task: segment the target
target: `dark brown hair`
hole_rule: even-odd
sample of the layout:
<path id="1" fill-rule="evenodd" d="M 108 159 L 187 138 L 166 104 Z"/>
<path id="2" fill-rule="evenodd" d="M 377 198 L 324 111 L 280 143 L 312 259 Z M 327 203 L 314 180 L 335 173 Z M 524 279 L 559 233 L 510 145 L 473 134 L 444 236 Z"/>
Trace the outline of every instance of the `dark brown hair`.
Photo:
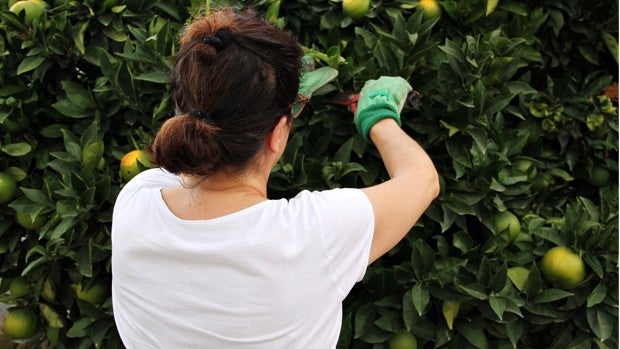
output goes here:
<path id="1" fill-rule="evenodd" d="M 290 106 L 296 96 L 299 85 L 302 52 L 299 43 L 288 33 L 266 22 L 253 11 L 236 12 L 230 9 L 221 9 L 207 16 L 194 19 L 185 29 L 180 38 L 180 45 L 172 73 L 173 93 L 176 115 L 165 122 L 157 133 L 151 147 L 153 163 L 173 173 L 208 176 L 222 169 L 241 171 L 247 166 L 262 146 L 267 136 L 283 115 L 290 115 Z"/>

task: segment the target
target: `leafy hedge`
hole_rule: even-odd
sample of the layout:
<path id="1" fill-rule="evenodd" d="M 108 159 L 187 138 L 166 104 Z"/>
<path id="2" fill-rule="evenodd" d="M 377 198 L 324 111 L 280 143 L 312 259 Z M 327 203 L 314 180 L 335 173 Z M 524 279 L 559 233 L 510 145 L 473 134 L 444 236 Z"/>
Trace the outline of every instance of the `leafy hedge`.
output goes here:
<path id="1" fill-rule="evenodd" d="M 442 193 L 405 240 L 373 265 L 347 299 L 339 348 L 387 347 L 386 341 L 396 332 L 409 331 L 415 335 L 420 347 L 531 348 L 613 348 L 618 346 L 618 126 L 617 97 L 618 65 L 618 3 L 614 1 L 456 1 L 440 0 L 442 17 L 425 20 L 413 0 L 375 0 L 365 18 L 355 21 L 343 14 L 341 1 L 263 0 L 250 2 L 276 24 L 295 33 L 316 66 L 327 65 L 339 69 L 339 79 L 316 93 L 309 107 L 295 123 L 287 151 L 273 173 L 269 188 L 271 197 L 287 197 L 300 190 L 372 185 L 388 178 L 375 151 L 357 136 L 348 109 L 330 102 L 340 92 L 359 89 L 365 80 L 383 75 L 406 76 L 422 97 L 404 110 L 404 129 L 415 137 L 433 157 L 441 177 Z M 13 279 L 23 275 L 32 291 L 19 297 L 6 292 L 0 300 L 16 307 L 30 308 L 40 315 L 40 334 L 24 342 L 34 346 L 43 342 L 59 348 L 121 347 L 114 324 L 109 291 L 104 291 L 104 302 L 88 302 L 75 291 L 110 279 L 110 221 L 114 200 L 123 183 L 119 173 L 119 159 L 128 151 L 146 146 L 162 120 L 171 115 L 168 73 L 183 23 L 211 2 L 136 0 L 50 0 L 44 15 L 29 24 L 8 9 L 10 3 L 0 2 L 0 170 L 17 178 L 19 189 L 14 201 L 0 206 L 0 292 L 5 293 Z M 555 245 L 566 245 L 579 253 L 587 268 L 587 278 L 576 289 L 564 290 L 552 286 L 541 274 L 541 256 Z M 496 231 L 494 217 L 505 210 L 517 215 L 521 230 L 514 242 L 507 231 Z M 15 219 L 19 216 L 42 217 L 43 226 L 26 228 Z"/>

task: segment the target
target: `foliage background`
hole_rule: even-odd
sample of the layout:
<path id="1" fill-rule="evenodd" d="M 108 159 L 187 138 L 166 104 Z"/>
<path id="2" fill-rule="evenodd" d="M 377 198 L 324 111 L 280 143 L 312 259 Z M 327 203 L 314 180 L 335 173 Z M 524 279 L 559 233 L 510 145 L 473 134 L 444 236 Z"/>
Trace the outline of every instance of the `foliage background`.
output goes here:
<path id="1" fill-rule="evenodd" d="M 618 346 L 618 132 L 617 93 L 608 87 L 618 81 L 618 1 L 500 1 L 495 8 L 484 0 L 441 1 L 442 16 L 426 21 L 411 0 L 374 0 L 368 16 L 356 22 L 342 13 L 341 1 L 265 0 L 248 2 L 276 24 L 295 33 L 317 66 L 332 66 L 341 72 L 337 80 L 317 93 L 301 118 L 296 121 L 287 152 L 274 172 L 269 188 L 271 197 L 288 197 L 300 190 L 372 185 L 388 178 L 375 150 L 361 141 L 345 107 L 328 103 L 339 92 L 359 90 L 365 80 L 383 75 L 400 75 L 407 78 L 422 97 L 403 111 L 404 128 L 432 155 L 441 176 L 442 193 L 405 240 L 372 266 L 347 299 L 339 348 L 382 348 L 394 332 L 411 331 L 421 347 L 530 348 L 614 348 Z M 121 347 L 114 324 L 110 298 L 97 306 L 75 298 L 75 285 L 110 281 L 110 223 L 112 207 L 123 182 L 119 174 L 119 159 L 128 151 L 146 146 L 162 120 L 171 115 L 168 73 L 180 28 L 191 15 L 205 10 L 206 2 L 138 0 L 51 0 L 45 15 L 28 26 L 0 2 L 0 171 L 12 174 L 19 182 L 19 193 L 11 203 L 0 206 L 0 290 L 3 302 L 40 313 L 41 333 L 21 344 L 64 348 Z M 555 288 L 540 275 L 540 260 L 545 251 L 560 244 L 578 251 L 587 265 L 587 278 L 577 289 L 567 291 Z M 520 219 L 521 233 L 515 242 L 494 228 L 493 217 L 499 212 L 511 211 Z M 11 280 L 22 274 L 32 286 L 32 293 L 18 298 L 5 293 Z M 28 230 L 15 221 L 16 213 L 45 218 L 43 227 Z M 515 266 L 528 269 L 525 281 L 515 276 Z M 54 297 L 43 297 L 45 281 L 55 289 Z"/>

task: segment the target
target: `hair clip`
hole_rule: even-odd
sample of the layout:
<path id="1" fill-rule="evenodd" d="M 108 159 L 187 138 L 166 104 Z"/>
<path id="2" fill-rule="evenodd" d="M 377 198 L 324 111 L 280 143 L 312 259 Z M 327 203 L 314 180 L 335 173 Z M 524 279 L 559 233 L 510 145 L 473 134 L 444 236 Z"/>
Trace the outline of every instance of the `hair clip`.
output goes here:
<path id="1" fill-rule="evenodd" d="M 216 32 L 215 36 L 207 35 L 202 38 L 202 43 L 213 46 L 216 50 L 218 52 L 229 45 L 232 37 L 232 33 L 228 28 L 223 28 Z"/>
<path id="2" fill-rule="evenodd" d="M 189 115 L 208 122 L 213 123 L 213 119 L 211 117 L 208 112 L 197 109 L 192 109 L 189 113 Z"/>
<path id="3" fill-rule="evenodd" d="M 203 43 L 214 47 L 217 52 L 223 48 L 223 44 L 221 40 L 219 38 L 212 36 L 206 36 L 202 38 L 202 41 Z"/>

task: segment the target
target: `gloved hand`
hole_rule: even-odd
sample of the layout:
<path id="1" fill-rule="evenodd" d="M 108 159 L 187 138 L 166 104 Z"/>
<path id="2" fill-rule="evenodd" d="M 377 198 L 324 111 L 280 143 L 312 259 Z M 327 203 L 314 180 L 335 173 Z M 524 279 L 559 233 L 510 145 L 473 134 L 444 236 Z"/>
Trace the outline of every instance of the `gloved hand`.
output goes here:
<path id="1" fill-rule="evenodd" d="M 365 141 L 370 142 L 369 135 L 369 131 L 376 123 L 385 118 L 392 118 L 401 126 L 400 113 L 405 103 L 407 96 L 413 89 L 408 82 L 401 77 L 383 76 L 376 80 L 368 80 L 364 85 L 360 93 L 354 120 L 359 133 L 361 134 Z"/>

